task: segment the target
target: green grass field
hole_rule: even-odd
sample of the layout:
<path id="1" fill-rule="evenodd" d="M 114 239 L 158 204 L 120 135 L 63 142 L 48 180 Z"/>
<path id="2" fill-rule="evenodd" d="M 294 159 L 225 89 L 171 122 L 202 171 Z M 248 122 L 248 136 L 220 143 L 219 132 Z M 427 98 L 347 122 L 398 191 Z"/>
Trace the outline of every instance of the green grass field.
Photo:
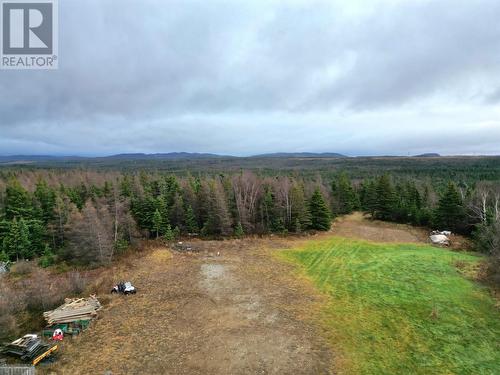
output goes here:
<path id="1" fill-rule="evenodd" d="M 473 266 L 480 260 L 475 256 L 422 245 L 408 244 L 378 244 L 341 238 L 308 242 L 304 247 L 282 251 L 277 255 L 300 266 L 299 270 L 310 278 L 317 288 L 329 297 L 320 316 L 338 356 L 339 373 L 350 374 L 500 374 L 500 314 L 487 290 L 461 275 L 456 267 L 457 263 Z"/>

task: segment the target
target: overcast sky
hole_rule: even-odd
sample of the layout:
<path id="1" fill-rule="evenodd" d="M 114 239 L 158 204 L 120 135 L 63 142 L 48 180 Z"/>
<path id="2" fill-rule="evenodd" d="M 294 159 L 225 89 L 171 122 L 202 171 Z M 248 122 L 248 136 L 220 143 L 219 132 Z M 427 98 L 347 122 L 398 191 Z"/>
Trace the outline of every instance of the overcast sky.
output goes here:
<path id="1" fill-rule="evenodd" d="M 372 1 L 213 1 L 59 0 L 59 71 L 0 71 L 0 154 L 104 155 L 127 152 L 209 152 L 238 155 L 287 151 L 339 152 L 350 155 L 413 154 L 432 152 L 447 154 L 500 154 L 500 0 Z"/>

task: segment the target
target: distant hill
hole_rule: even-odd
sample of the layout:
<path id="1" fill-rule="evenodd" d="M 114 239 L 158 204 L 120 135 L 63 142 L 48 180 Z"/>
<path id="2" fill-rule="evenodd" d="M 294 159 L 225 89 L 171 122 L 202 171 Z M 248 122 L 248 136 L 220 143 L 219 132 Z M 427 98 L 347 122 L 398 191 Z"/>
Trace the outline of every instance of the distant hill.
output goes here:
<path id="1" fill-rule="evenodd" d="M 169 153 L 156 153 L 152 154 L 138 153 L 128 153 L 112 155 L 103 158 L 110 159 L 125 159 L 129 160 L 140 159 L 142 160 L 147 159 L 170 159 L 168 160 L 177 159 L 193 159 L 210 158 L 214 158 L 229 157 L 222 155 L 207 153 L 200 153 L 178 152 L 173 152 Z"/>
<path id="2" fill-rule="evenodd" d="M 230 155 L 224 155 L 209 153 L 171 152 L 169 153 L 124 153 L 105 156 L 86 157 L 78 156 L 29 155 L 20 155 L 0 156 L 0 164 L 6 165 L 15 164 L 31 164 L 68 162 L 77 163 L 96 163 L 100 164 L 105 163 L 133 161 L 142 161 L 146 162 L 151 161 L 183 161 L 209 159 L 236 159 L 269 158 L 279 159 L 296 158 L 346 158 L 347 156 L 337 153 L 321 153 L 305 152 L 291 153 L 285 152 L 254 155 L 247 157 L 238 157 Z"/>
<path id="3" fill-rule="evenodd" d="M 49 162 L 66 161 L 70 160 L 74 161 L 81 160 L 86 160 L 86 157 L 74 156 L 63 156 L 41 155 L 10 155 L 8 156 L 0 156 L 0 164 L 26 164 L 42 162 Z"/>
<path id="4" fill-rule="evenodd" d="M 441 157 L 441 155 L 437 153 L 424 153 L 422 154 L 416 155 L 413 157 Z"/>
<path id="5" fill-rule="evenodd" d="M 332 153 L 328 152 L 322 153 L 302 152 L 294 153 L 281 152 L 279 153 L 274 153 L 262 154 L 251 156 L 254 158 L 347 158 L 348 156 L 338 153 Z"/>

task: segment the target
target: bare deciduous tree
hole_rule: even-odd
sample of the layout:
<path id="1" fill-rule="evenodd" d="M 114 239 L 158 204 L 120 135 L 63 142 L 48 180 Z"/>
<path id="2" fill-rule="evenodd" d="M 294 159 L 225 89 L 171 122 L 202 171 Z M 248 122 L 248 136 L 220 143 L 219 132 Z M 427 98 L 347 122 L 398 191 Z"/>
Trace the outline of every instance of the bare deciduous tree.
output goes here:
<path id="1" fill-rule="evenodd" d="M 262 180 L 258 178 L 251 172 L 244 172 L 240 174 L 233 176 L 232 183 L 238 215 L 238 219 L 246 232 L 253 231 L 255 223 L 255 216 L 257 209 L 257 203 L 262 191 Z"/>

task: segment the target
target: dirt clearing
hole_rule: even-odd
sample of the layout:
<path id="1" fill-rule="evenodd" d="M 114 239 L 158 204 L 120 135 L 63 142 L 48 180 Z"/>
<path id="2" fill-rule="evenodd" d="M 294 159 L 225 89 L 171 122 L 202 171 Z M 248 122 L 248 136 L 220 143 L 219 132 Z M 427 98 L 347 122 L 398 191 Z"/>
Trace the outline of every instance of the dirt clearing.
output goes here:
<path id="1" fill-rule="evenodd" d="M 429 230 L 424 228 L 416 227 L 404 224 L 399 224 L 375 220 L 371 220 L 358 212 L 335 219 L 333 224 L 330 233 L 338 236 L 358 239 L 362 239 L 375 242 L 404 243 L 423 243 L 430 244 L 429 237 Z M 451 249 L 466 250 L 470 248 L 470 242 L 463 236 L 453 234 L 450 236 L 451 242 Z"/>
<path id="2" fill-rule="evenodd" d="M 308 319 L 308 313 L 318 301 L 313 292 L 305 289 L 292 280 L 284 280 L 289 274 L 287 267 L 268 256 L 268 248 L 277 245 L 277 241 L 254 239 L 225 241 L 196 241 L 191 245 L 200 252 L 188 253 L 170 252 L 166 249 L 157 249 L 137 260 L 129 272 L 130 278 L 138 290 L 138 294 L 130 296 L 114 296 L 107 304 L 98 321 L 76 340 L 66 340 L 57 363 L 42 367 L 44 373 L 69 374 L 102 374 L 109 370 L 112 374 L 331 374 L 333 355 L 321 338 L 317 328 Z"/>
<path id="3" fill-rule="evenodd" d="M 336 220 L 330 232 L 308 237 L 285 239 L 274 237 L 219 241 L 193 241 L 176 246 L 171 250 L 161 247 L 130 258 L 108 276 L 111 289 L 112 281 L 129 280 L 138 288 L 138 294 L 130 296 L 103 296 L 104 308 L 99 318 L 90 329 L 74 340 L 65 340 L 57 363 L 39 368 L 41 373 L 68 374 L 103 374 L 107 371 L 115 374 L 331 374 L 335 357 L 323 335 L 316 314 L 325 300 L 307 281 L 298 278 L 291 265 L 283 263 L 270 255 L 273 250 L 293 247 L 314 238 L 327 238 L 333 235 L 379 242 L 427 242 L 427 230 L 401 225 L 368 220 L 357 213 Z"/>
<path id="4" fill-rule="evenodd" d="M 369 240 L 376 242 L 404 242 L 411 243 L 426 242 L 428 236 L 427 232 L 421 229 L 402 224 L 386 223 L 387 222 L 369 220 L 364 217 L 363 214 L 359 212 L 336 219 L 330 232 L 336 235 L 344 237 Z"/>

